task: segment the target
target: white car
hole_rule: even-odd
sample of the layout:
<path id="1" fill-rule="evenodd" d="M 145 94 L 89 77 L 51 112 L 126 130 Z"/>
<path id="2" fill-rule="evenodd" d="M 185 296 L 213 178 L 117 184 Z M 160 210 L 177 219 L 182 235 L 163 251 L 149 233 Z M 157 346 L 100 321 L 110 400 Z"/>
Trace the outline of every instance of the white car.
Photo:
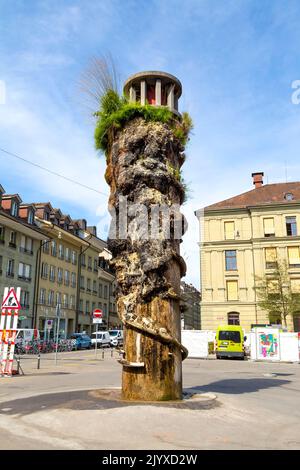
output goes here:
<path id="1" fill-rule="evenodd" d="M 110 347 L 111 339 L 108 331 L 100 331 L 92 333 L 91 338 L 91 342 L 93 347 L 95 347 L 95 343 L 97 342 L 97 347 Z"/>
<path id="2" fill-rule="evenodd" d="M 112 345 L 116 346 L 121 345 L 123 345 L 123 330 L 109 330 L 109 333 L 111 340 Z"/>

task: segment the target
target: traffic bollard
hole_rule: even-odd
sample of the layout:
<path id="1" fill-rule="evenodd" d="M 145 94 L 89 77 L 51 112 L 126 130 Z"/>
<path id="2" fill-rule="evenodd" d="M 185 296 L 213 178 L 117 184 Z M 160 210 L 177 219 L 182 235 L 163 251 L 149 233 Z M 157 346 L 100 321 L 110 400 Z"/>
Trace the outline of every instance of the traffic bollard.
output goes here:
<path id="1" fill-rule="evenodd" d="M 103 348 L 102 354 L 102 358 L 104 361 L 104 350 Z"/>
<path id="2" fill-rule="evenodd" d="M 38 358 L 36 359 L 38 359 L 37 364 L 37 369 L 40 369 L 40 354 L 38 354 Z"/>

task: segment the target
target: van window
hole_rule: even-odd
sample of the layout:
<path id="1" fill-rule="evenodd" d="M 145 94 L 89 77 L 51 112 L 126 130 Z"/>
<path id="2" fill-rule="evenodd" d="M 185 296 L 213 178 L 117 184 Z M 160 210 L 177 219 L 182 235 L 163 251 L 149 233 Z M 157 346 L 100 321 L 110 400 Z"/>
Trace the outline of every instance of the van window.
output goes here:
<path id="1" fill-rule="evenodd" d="M 219 340 L 223 340 L 232 341 L 236 343 L 240 343 L 241 341 L 240 331 L 227 331 L 221 330 L 223 331 L 219 331 Z"/>

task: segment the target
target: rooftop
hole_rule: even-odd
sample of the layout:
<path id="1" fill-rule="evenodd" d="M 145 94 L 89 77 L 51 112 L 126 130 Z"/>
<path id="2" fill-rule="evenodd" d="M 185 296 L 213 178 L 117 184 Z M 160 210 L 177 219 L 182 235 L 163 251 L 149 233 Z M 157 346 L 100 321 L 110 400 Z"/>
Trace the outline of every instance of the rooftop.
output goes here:
<path id="1" fill-rule="evenodd" d="M 204 208 L 205 211 L 225 209 L 246 208 L 250 206 L 256 206 L 285 203 L 292 204 L 300 202 L 300 182 L 290 182 L 288 183 L 280 183 L 263 185 L 252 190 L 208 206 Z"/>

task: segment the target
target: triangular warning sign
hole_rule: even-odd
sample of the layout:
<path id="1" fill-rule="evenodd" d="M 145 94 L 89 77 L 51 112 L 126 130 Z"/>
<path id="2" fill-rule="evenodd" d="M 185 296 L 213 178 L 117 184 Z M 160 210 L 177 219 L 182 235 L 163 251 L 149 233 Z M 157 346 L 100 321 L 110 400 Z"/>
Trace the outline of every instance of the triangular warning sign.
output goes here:
<path id="1" fill-rule="evenodd" d="M 16 294 L 15 290 L 13 288 L 11 289 L 10 289 L 6 297 L 3 301 L 2 306 L 2 308 L 17 309 L 21 309 L 21 307 Z"/>

